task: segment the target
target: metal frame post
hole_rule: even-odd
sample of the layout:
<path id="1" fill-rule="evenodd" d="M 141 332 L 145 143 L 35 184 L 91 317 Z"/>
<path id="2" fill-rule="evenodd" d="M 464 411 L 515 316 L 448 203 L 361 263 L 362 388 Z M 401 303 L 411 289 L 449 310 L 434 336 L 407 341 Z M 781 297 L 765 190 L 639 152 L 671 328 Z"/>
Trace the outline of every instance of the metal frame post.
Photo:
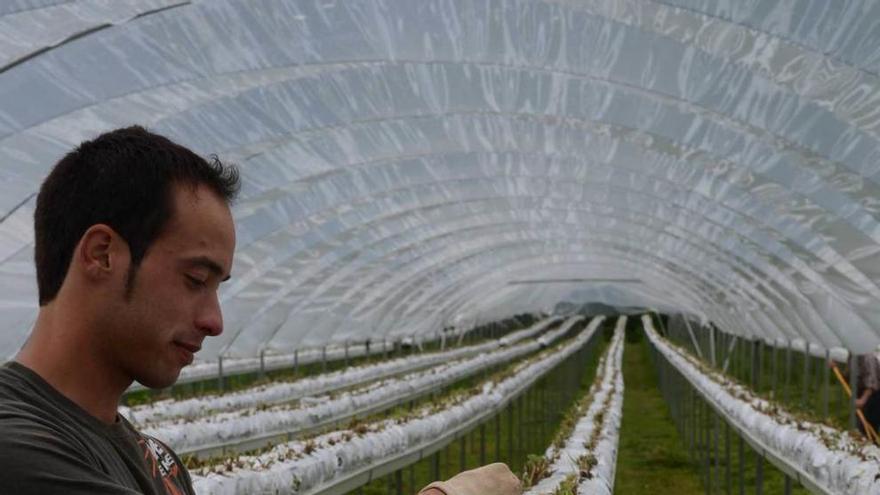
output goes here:
<path id="1" fill-rule="evenodd" d="M 742 436 L 738 434 L 738 455 L 739 461 L 738 465 L 739 477 L 739 495 L 745 495 L 745 455 L 744 440 Z"/>
<path id="2" fill-rule="evenodd" d="M 704 459 L 704 470 L 706 493 L 711 495 L 711 455 L 711 436 L 710 431 L 711 415 L 711 411 L 708 403 L 704 403 L 702 412 L 703 416 L 703 446 L 702 450 Z"/>
<path id="3" fill-rule="evenodd" d="M 713 463 L 714 467 L 713 472 L 713 486 L 718 486 L 720 479 L 720 458 L 719 453 L 720 435 L 718 422 L 721 420 L 716 413 L 712 415 L 713 447 Z"/>
<path id="4" fill-rule="evenodd" d="M 500 427 L 501 419 L 501 412 L 499 411 L 495 418 L 495 457 L 494 462 L 501 462 L 501 431 Z"/>
<path id="5" fill-rule="evenodd" d="M 510 464 L 513 462 L 513 422 L 515 401 L 511 400 L 508 405 L 508 456 L 507 463 Z"/>
<path id="6" fill-rule="evenodd" d="M 749 381 L 753 390 L 757 389 L 756 388 L 756 341 L 749 339 L 750 368 Z"/>
<path id="7" fill-rule="evenodd" d="M 482 423 L 479 428 L 480 448 L 480 464 L 481 466 L 486 464 L 486 431 L 485 423 Z"/>
<path id="8" fill-rule="evenodd" d="M 716 343 L 715 330 L 714 326 L 710 324 L 708 327 L 709 333 L 708 335 L 709 339 L 709 343 L 711 358 L 711 363 L 712 367 L 717 367 L 716 348 Z"/>
<path id="9" fill-rule="evenodd" d="M 772 396 L 774 400 L 779 400 L 778 389 L 778 373 L 779 369 L 778 362 L 778 348 L 777 343 L 774 339 L 772 351 L 772 367 L 773 373 L 772 380 L 771 384 Z"/>
<path id="10" fill-rule="evenodd" d="M 802 396 L 801 405 L 804 409 L 807 407 L 808 399 L 810 375 L 809 371 L 810 355 L 810 344 L 808 341 L 805 346 L 803 372 L 803 379 Z"/>
<path id="11" fill-rule="evenodd" d="M 461 436 L 460 441 L 461 439 L 460 448 L 460 471 L 466 471 L 466 444 L 467 434 Z"/>
<path id="12" fill-rule="evenodd" d="M 756 371 L 756 386 L 755 391 L 760 392 L 762 388 L 763 363 L 764 353 L 764 343 L 762 339 L 758 339 L 756 343 L 757 348 L 756 352 L 757 356 Z"/>
<path id="13" fill-rule="evenodd" d="M 755 491 L 756 495 L 762 495 L 763 491 L 763 478 L 764 462 L 764 458 L 761 453 L 757 452 L 756 467 L 756 472 Z"/>
<path id="14" fill-rule="evenodd" d="M 786 354 L 786 363 L 783 398 L 786 405 L 789 401 L 789 394 L 791 374 L 792 358 L 792 342 L 790 339 L 787 341 Z"/>
<path id="15" fill-rule="evenodd" d="M 682 314 L 682 319 L 684 320 L 685 324 L 690 336 L 693 345 L 698 356 L 702 361 L 704 358 L 701 347 L 695 334 L 688 320 Z"/>
<path id="16" fill-rule="evenodd" d="M 730 433 L 731 429 L 730 425 L 725 421 L 725 471 L 724 478 L 725 480 L 726 494 L 730 495 L 732 486 L 731 481 L 731 475 L 730 468 L 731 458 L 730 445 L 731 437 Z"/>
<path id="17" fill-rule="evenodd" d="M 823 367 L 822 375 L 823 379 L 823 418 L 828 418 L 829 414 L 829 379 L 831 358 L 830 353 L 830 349 L 826 349 L 825 354 L 826 363 Z"/>

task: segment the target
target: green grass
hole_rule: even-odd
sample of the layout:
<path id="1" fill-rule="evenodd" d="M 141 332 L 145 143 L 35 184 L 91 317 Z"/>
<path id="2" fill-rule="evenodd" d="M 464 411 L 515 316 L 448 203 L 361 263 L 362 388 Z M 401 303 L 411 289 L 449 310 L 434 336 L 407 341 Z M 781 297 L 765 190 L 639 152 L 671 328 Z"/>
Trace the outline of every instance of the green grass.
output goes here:
<path id="1" fill-rule="evenodd" d="M 688 458 L 685 448 L 669 415 L 668 409 L 660 393 L 655 373 L 650 361 L 647 347 L 644 342 L 633 342 L 628 339 L 624 352 L 624 392 L 623 415 L 620 437 L 615 486 L 615 494 L 638 494 L 663 493 L 682 495 L 703 493 L 703 488 L 697 473 Z"/>

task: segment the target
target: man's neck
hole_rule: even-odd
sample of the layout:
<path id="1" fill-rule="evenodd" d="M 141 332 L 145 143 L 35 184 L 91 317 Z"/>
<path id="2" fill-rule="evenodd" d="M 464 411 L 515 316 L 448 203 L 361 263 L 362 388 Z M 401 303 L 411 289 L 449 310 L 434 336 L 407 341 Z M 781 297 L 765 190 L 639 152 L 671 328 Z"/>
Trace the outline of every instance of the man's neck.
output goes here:
<path id="1" fill-rule="evenodd" d="M 116 422 L 117 408 L 121 396 L 132 382 L 118 376 L 96 354 L 96 346 L 81 336 L 88 334 L 75 327 L 74 321 L 62 326 L 63 321 L 52 309 L 41 308 L 37 321 L 28 341 L 14 359 L 34 371 L 54 388 L 96 418 L 108 424 Z"/>

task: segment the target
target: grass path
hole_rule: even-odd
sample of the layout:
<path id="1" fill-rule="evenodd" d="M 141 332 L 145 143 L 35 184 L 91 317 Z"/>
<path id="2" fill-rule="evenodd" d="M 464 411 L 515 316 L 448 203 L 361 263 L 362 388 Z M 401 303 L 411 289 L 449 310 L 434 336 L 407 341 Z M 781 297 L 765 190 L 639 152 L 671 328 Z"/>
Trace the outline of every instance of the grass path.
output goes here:
<path id="1" fill-rule="evenodd" d="M 665 493 L 680 495 L 703 494 L 703 488 L 695 470 L 689 463 L 684 445 L 681 441 L 669 415 L 667 407 L 662 398 L 644 340 L 640 337 L 637 342 L 628 341 L 625 348 L 623 369 L 625 386 L 622 423 L 619 444 L 615 488 L 615 495 Z"/>

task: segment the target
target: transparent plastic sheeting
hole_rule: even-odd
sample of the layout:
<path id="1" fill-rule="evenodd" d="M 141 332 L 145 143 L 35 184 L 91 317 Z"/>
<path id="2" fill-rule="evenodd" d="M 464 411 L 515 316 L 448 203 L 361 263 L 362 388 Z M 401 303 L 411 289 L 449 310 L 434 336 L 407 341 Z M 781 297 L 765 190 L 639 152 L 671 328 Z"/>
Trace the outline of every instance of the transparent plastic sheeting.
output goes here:
<path id="1" fill-rule="evenodd" d="M 880 187 L 878 183 L 880 120 L 880 3 L 795 0 L 784 2 L 601 0 L 543 0 L 160 1 L 140 2 L 17 0 L 0 5 L 0 319 L 0 354 L 11 356 L 24 340 L 36 314 L 32 220 L 35 192 L 51 164 L 78 142 L 114 127 L 138 122 L 196 149 L 240 164 L 245 186 L 234 210 L 239 238 L 233 277 L 220 293 L 227 323 L 223 336 L 207 341 L 201 357 L 240 356 L 363 339 L 431 335 L 447 325 L 462 328 L 517 313 L 546 310 L 559 301 L 590 302 L 680 312 L 738 334 L 862 350 L 880 343 Z"/>

